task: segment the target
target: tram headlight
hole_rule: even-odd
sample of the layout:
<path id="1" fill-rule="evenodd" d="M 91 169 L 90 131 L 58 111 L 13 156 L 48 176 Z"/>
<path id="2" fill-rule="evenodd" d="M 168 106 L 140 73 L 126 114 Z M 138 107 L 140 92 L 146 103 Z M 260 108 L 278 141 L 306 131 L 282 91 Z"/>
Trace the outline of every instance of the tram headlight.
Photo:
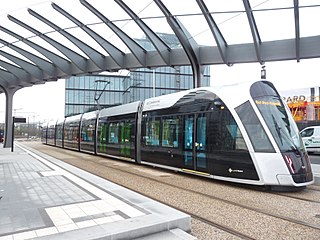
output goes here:
<path id="1" fill-rule="evenodd" d="M 225 108 L 224 103 L 220 100 L 216 99 L 218 100 L 216 100 L 213 102 L 215 106 L 221 110 L 224 110 Z"/>

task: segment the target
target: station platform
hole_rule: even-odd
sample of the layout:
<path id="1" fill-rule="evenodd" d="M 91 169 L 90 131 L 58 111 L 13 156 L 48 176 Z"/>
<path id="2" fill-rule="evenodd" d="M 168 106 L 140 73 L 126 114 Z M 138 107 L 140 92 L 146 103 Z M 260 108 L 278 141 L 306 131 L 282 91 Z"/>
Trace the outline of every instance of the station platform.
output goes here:
<path id="1" fill-rule="evenodd" d="M 191 229 L 191 216 L 129 190 L 49 156 L 26 147 L 20 144 L 15 144 L 14 152 L 9 148 L 0 148 L 0 240 L 43 239 L 133 239 L 147 240 L 168 239 L 196 239 L 188 233 Z"/>

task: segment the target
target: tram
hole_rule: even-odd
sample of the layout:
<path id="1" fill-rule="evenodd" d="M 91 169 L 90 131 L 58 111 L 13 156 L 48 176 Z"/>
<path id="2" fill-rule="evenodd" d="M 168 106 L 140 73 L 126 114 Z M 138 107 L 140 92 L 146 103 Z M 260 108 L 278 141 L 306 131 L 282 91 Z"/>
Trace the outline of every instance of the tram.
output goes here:
<path id="1" fill-rule="evenodd" d="M 248 82 L 218 87 L 203 87 L 152 98 L 146 100 L 104 109 L 66 118 L 43 128 L 42 137 L 42 142 L 46 144 L 134 162 L 188 173 L 219 180 L 255 185 L 278 186 L 285 186 L 297 188 L 304 187 L 314 182 L 310 161 L 296 125 L 288 108 L 271 82 L 262 81 Z"/>

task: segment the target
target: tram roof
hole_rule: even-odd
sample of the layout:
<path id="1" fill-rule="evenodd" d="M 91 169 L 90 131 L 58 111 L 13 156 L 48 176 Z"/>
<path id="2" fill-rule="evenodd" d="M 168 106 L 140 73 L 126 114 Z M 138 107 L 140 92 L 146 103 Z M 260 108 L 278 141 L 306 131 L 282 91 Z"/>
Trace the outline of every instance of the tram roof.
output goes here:
<path id="1" fill-rule="evenodd" d="M 78 75 L 105 72 L 113 72 L 125 69 L 150 68 L 164 66 L 180 66 L 195 63 L 202 65 L 225 64 L 230 66 L 239 63 L 259 62 L 261 64 L 271 61 L 292 60 L 299 61 L 303 59 L 320 57 L 320 30 L 315 23 L 320 19 L 320 0 L 266 0 L 230 0 L 226 1 L 210 0 L 186 0 L 182 1 L 160 0 L 110 0 L 106 1 L 90 0 L 57 0 L 52 3 L 46 1 L 0 16 L 0 86 L 5 89 L 16 89 Z M 137 39 L 146 38 L 152 46 L 147 48 Z M 174 41 L 173 37 L 177 38 L 179 43 L 173 46 Z"/>

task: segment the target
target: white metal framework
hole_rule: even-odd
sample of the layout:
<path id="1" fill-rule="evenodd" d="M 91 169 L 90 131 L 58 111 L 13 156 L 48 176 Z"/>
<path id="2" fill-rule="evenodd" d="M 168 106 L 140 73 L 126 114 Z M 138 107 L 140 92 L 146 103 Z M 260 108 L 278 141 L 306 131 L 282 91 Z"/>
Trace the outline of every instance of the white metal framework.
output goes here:
<path id="1" fill-rule="evenodd" d="M 210 0 L 192 0 L 180 1 L 158 0 L 149 1 L 145 0 L 108 0 L 104 1 L 92 0 L 67 1 L 70 7 L 61 7 L 62 1 L 58 4 L 54 3 L 46 10 L 41 6 L 36 10 L 30 8 L 24 12 L 29 20 L 22 20 L 20 15 L 11 14 L 7 16 L 10 24 L 0 24 L 0 93 L 4 92 L 7 98 L 6 121 L 6 130 L 12 123 L 12 96 L 20 88 L 77 75 L 129 69 L 190 65 L 193 69 L 194 87 L 201 86 L 202 65 L 225 64 L 229 66 L 238 63 L 258 62 L 262 64 L 269 61 L 294 60 L 299 61 L 303 59 L 320 57 L 320 32 L 310 35 L 302 34 L 301 19 L 301 10 L 304 17 L 309 14 L 320 15 L 320 0 L 315 0 L 312 5 L 304 0 L 230 0 L 226 1 Z M 284 18 L 283 12 L 290 16 L 293 28 L 292 35 L 264 41 L 260 33 L 263 15 L 277 14 Z M 138 44 L 129 33 L 130 28 L 124 28 L 127 22 L 132 23 L 154 45 L 154 50 L 148 51 Z M 162 31 L 163 25 L 169 26 L 168 30 L 176 35 L 181 45 L 176 48 L 170 48 L 157 33 Z M 194 28 L 200 27 L 204 28 L 207 36 L 213 39 L 209 44 L 199 43 L 194 33 Z M 240 39 L 244 33 L 238 26 L 246 27 L 250 33 L 250 40 L 238 41 L 230 38 L 231 31 L 237 32 Z M 116 37 L 121 43 L 112 42 L 105 31 L 99 31 L 98 26 L 103 27 L 112 33 L 112 38 Z M 5 146 L 10 146 L 11 133 L 7 132 Z M 234 24 L 234 29 L 223 28 L 226 21 Z M 245 25 L 236 19 L 246 17 Z M 56 21 L 52 15 L 62 18 L 63 22 Z M 111 17 L 111 12 L 121 17 Z M 4 39 L 4 35 L 9 36 L 9 40 Z M 64 21 L 73 24 L 65 25 Z M 153 20 L 160 23 L 152 24 Z M 61 41 L 57 35 L 64 38 Z M 198 23 L 199 18 L 204 21 Z M 126 17 L 121 19 L 124 13 Z M 138 5 L 144 7 L 139 9 Z"/>

